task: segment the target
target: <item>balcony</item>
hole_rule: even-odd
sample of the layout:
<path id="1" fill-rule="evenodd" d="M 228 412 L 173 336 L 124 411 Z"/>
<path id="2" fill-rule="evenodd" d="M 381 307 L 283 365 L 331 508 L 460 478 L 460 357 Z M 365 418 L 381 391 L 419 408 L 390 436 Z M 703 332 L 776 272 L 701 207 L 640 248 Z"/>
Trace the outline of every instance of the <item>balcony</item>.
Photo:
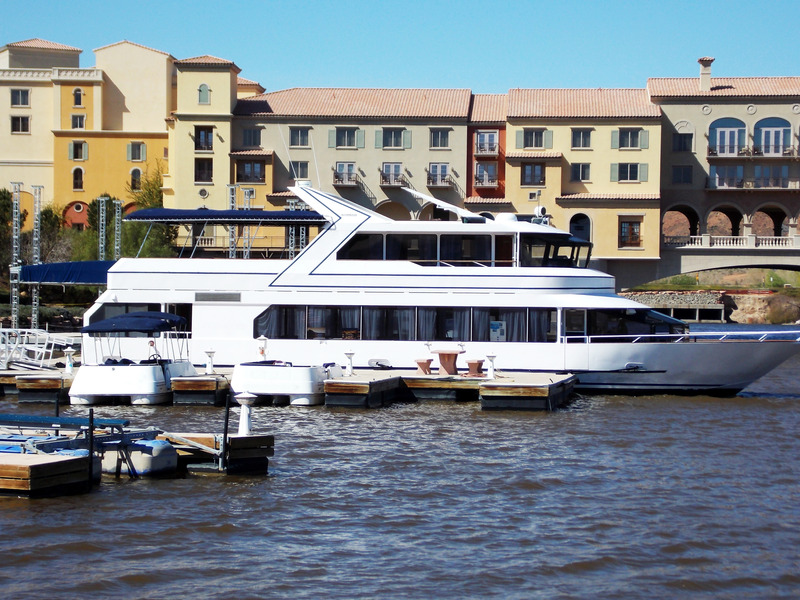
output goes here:
<path id="1" fill-rule="evenodd" d="M 479 142 L 481 143 L 476 143 L 474 153 L 475 156 L 497 156 L 499 151 L 499 144 L 495 142 Z"/>
<path id="2" fill-rule="evenodd" d="M 476 176 L 474 180 L 474 187 L 479 188 L 495 188 L 499 185 L 496 177 L 485 175 L 482 176 Z"/>
<path id="3" fill-rule="evenodd" d="M 754 157 L 765 158 L 798 158 L 798 149 L 794 146 L 779 144 L 775 145 L 757 145 L 752 147 L 752 154 Z"/>
<path id="4" fill-rule="evenodd" d="M 731 177 L 708 177 L 706 183 L 706 190 L 729 190 L 733 189 L 750 190 L 793 190 L 800 191 L 800 179 L 787 177 L 765 177 L 753 178 Z"/>
<path id="5" fill-rule="evenodd" d="M 746 157 L 751 155 L 751 151 L 749 147 L 737 144 L 731 144 L 729 145 L 709 145 L 707 148 L 707 156 L 710 158 L 729 158 Z"/>
<path id="6" fill-rule="evenodd" d="M 388 173 L 380 172 L 380 185 L 383 187 L 401 187 L 407 184 L 404 175 L 401 173 Z"/>
<path id="7" fill-rule="evenodd" d="M 430 172 L 427 177 L 427 186 L 433 188 L 447 188 L 451 187 L 452 183 L 449 175 L 430 174 Z"/>
<path id="8" fill-rule="evenodd" d="M 333 176 L 333 186 L 352 187 L 356 187 L 358 184 L 358 173 L 340 172 L 334 171 Z"/>

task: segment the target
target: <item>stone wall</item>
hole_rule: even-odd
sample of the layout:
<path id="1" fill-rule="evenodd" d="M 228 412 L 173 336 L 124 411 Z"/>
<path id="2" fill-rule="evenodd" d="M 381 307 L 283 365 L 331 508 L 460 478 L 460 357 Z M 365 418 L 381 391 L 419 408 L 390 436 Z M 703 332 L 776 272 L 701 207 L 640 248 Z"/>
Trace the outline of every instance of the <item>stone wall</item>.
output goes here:
<path id="1" fill-rule="evenodd" d="M 660 307 L 671 307 L 713 305 L 720 305 L 719 299 L 723 291 L 649 291 L 645 292 L 626 292 L 619 295 L 649 306 Z M 770 294 L 766 293 L 752 293 L 734 294 L 728 295 L 735 301 L 738 308 L 730 315 L 733 320 L 740 323 L 766 323 L 767 305 Z"/>

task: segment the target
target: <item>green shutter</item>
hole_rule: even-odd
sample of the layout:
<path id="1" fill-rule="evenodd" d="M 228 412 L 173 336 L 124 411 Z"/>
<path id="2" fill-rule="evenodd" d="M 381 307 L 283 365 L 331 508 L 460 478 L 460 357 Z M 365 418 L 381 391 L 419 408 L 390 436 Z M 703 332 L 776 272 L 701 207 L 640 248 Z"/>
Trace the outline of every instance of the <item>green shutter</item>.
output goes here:
<path id="1" fill-rule="evenodd" d="M 648 164 L 644 163 L 638 164 L 638 173 L 640 182 L 648 182 Z"/>
<path id="2" fill-rule="evenodd" d="M 614 149 L 619 149 L 619 130 L 613 130 L 612 133 L 611 144 L 611 148 Z"/>
<path id="3" fill-rule="evenodd" d="M 127 154 L 126 155 L 127 162 L 132 160 L 132 143 L 127 143 L 126 150 Z"/>
<path id="4" fill-rule="evenodd" d="M 611 182 L 618 182 L 619 180 L 619 164 L 617 163 L 612 163 L 611 166 Z"/>
<path id="5" fill-rule="evenodd" d="M 83 159 L 84 161 L 88 160 L 88 143 L 83 141 L 82 145 L 83 149 Z"/>
<path id="6" fill-rule="evenodd" d="M 146 145 L 147 144 L 143 143 L 141 145 L 141 159 L 142 161 L 146 161 Z"/>
<path id="7" fill-rule="evenodd" d="M 639 137 L 639 144 L 641 149 L 647 149 L 649 146 L 649 132 L 645 130 L 641 130 Z"/>
<path id="8" fill-rule="evenodd" d="M 336 131 L 335 129 L 331 129 L 330 131 L 329 129 L 328 140 L 328 147 L 331 148 L 335 148 L 336 146 Z"/>
<path id="9" fill-rule="evenodd" d="M 356 129 L 356 148 L 365 148 L 365 130 L 361 129 Z"/>
<path id="10" fill-rule="evenodd" d="M 383 131 L 380 127 L 375 132 L 375 149 L 379 149 L 383 147 Z"/>
<path id="11" fill-rule="evenodd" d="M 73 142 L 69 142 L 68 147 L 68 159 L 70 160 L 74 160 L 74 144 Z"/>
<path id="12" fill-rule="evenodd" d="M 544 147 L 547 149 L 553 149 L 553 130 L 544 130 Z"/>
<path id="13" fill-rule="evenodd" d="M 412 134 L 411 130 L 404 129 L 402 133 L 402 141 L 404 149 L 411 149 L 412 145 Z"/>
<path id="14" fill-rule="evenodd" d="M 516 149 L 520 149 L 524 148 L 524 130 L 517 130 L 516 133 Z"/>

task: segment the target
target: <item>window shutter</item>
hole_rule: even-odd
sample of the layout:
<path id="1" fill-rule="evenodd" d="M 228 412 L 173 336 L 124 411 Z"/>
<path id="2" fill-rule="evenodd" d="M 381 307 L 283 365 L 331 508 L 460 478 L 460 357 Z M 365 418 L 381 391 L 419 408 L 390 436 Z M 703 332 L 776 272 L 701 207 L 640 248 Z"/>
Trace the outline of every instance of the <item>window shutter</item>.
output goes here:
<path id="1" fill-rule="evenodd" d="M 647 149 L 649 146 L 649 132 L 645 130 L 641 130 L 639 136 L 640 149 Z"/>
<path id="2" fill-rule="evenodd" d="M 365 148 L 365 131 L 362 129 L 356 129 L 356 148 Z"/>
<path id="3" fill-rule="evenodd" d="M 619 130 L 613 130 L 612 133 L 611 144 L 611 148 L 614 149 L 618 149 L 619 147 Z"/>
<path id="4" fill-rule="evenodd" d="M 402 133 L 402 141 L 404 149 L 411 149 L 412 145 L 412 134 L 411 130 L 404 129 Z"/>
<path id="5" fill-rule="evenodd" d="M 516 133 L 516 149 L 520 149 L 524 148 L 524 130 L 517 130 Z"/>
<path id="6" fill-rule="evenodd" d="M 70 160 L 74 160 L 74 144 L 73 142 L 69 142 L 68 147 L 68 159 Z"/>
<path id="7" fill-rule="evenodd" d="M 88 160 L 88 143 L 83 141 L 82 145 L 83 151 L 83 160 Z"/>
<path id="8" fill-rule="evenodd" d="M 547 149 L 551 149 L 553 146 L 553 131 L 551 130 L 545 130 L 544 133 L 544 147 Z"/>
<path id="9" fill-rule="evenodd" d="M 791 130 L 789 129 L 784 129 L 783 132 L 783 136 L 782 141 L 784 149 L 785 148 L 789 148 L 791 145 Z"/>
<path id="10" fill-rule="evenodd" d="M 738 134 L 737 138 L 738 138 L 737 144 L 739 148 L 743 148 L 745 145 L 745 129 L 741 128 L 743 129 L 738 129 Z"/>
<path id="11" fill-rule="evenodd" d="M 619 180 L 619 164 L 617 163 L 612 163 L 611 166 L 611 181 L 614 182 L 618 182 Z"/>
<path id="12" fill-rule="evenodd" d="M 140 157 L 142 161 L 146 161 L 146 144 L 142 143 L 141 146 L 141 152 Z"/>
<path id="13" fill-rule="evenodd" d="M 644 163 L 638 165 L 638 169 L 639 179 L 640 182 L 648 182 L 648 164 Z"/>
<path id="14" fill-rule="evenodd" d="M 375 131 L 375 149 L 379 149 L 383 147 L 383 130 L 380 128 Z"/>
<path id="15" fill-rule="evenodd" d="M 127 153 L 126 155 L 127 159 L 127 161 L 131 161 L 132 159 L 132 143 L 127 143 L 126 149 Z"/>
<path id="16" fill-rule="evenodd" d="M 335 129 L 331 129 L 330 131 L 329 129 L 328 142 L 328 147 L 331 148 L 335 148 L 336 146 L 336 131 Z"/>

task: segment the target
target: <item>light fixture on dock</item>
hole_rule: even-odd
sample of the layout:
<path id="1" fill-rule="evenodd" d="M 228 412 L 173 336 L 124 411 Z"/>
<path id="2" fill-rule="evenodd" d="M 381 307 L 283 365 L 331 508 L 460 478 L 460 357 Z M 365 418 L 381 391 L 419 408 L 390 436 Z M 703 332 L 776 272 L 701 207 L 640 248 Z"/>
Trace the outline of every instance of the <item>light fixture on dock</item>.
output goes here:
<path id="1" fill-rule="evenodd" d="M 251 434 L 251 408 L 258 396 L 245 391 L 236 395 L 235 399 L 241 408 L 239 424 L 238 435 L 245 436 Z"/>
<path id="2" fill-rule="evenodd" d="M 488 372 L 487 379 L 495 379 L 495 366 L 494 362 L 497 356 L 493 354 L 486 354 L 486 358 L 489 362 Z"/>
<path id="3" fill-rule="evenodd" d="M 355 353 L 353 351 L 349 351 L 344 353 L 348 361 L 347 368 L 345 375 L 348 376 L 353 376 L 353 357 Z"/>
<path id="4" fill-rule="evenodd" d="M 64 354 L 66 358 L 66 362 L 65 373 L 68 374 L 72 374 L 74 365 L 73 360 L 73 356 L 76 352 L 75 348 L 69 347 L 64 350 Z"/>
<path id="5" fill-rule="evenodd" d="M 205 374 L 210 375 L 214 373 L 213 360 L 215 354 L 215 350 L 209 349 L 205 351 L 208 358 L 207 359 L 205 370 Z"/>

